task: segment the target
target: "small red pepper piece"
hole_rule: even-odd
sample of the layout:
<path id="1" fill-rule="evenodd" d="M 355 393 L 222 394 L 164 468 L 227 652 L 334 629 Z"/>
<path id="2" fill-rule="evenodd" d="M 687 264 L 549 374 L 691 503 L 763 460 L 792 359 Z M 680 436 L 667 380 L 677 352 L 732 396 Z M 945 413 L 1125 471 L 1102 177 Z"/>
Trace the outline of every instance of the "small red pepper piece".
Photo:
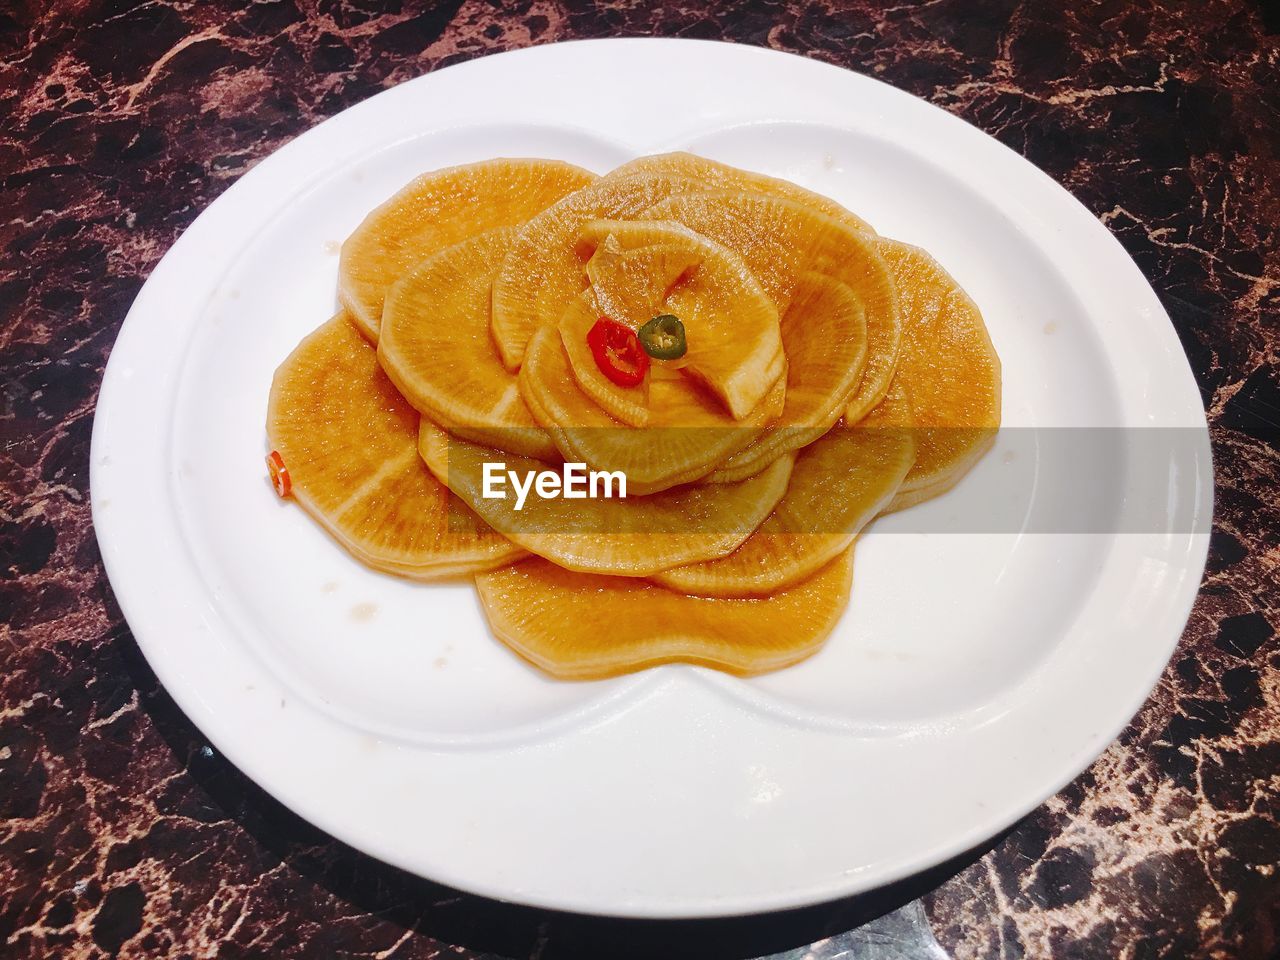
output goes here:
<path id="1" fill-rule="evenodd" d="M 292 490 L 292 485 L 289 473 L 278 451 L 273 450 L 266 458 L 268 470 L 273 487 L 281 498 L 289 497 Z"/>
<path id="2" fill-rule="evenodd" d="M 636 386 L 642 382 L 650 366 L 650 358 L 643 348 L 635 332 L 627 325 L 602 315 L 587 334 L 587 341 L 599 369 L 614 383 L 624 387 Z"/>

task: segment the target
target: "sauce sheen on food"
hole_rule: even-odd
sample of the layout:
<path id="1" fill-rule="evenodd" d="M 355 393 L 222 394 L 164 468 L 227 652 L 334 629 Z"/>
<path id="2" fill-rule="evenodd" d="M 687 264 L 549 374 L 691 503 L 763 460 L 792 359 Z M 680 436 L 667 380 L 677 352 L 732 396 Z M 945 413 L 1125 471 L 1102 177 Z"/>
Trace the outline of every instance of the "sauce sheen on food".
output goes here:
<path id="1" fill-rule="evenodd" d="M 362 565 L 412 579 L 473 578 L 491 629 L 515 654 L 561 680 L 596 679 L 675 661 L 748 675 L 784 668 L 820 649 L 848 606 L 856 539 L 877 516 L 946 493 L 984 456 L 1000 426 L 1001 368 L 978 306 L 926 251 L 880 235 L 841 204 L 794 184 L 684 153 L 639 158 L 601 177 L 556 160 L 500 158 L 423 174 L 372 211 L 343 246 L 338 293 L 345 309 L 309 335 L 276 371 L 267 418 L 267 465 L 276 494 L 298 504 Z"/>

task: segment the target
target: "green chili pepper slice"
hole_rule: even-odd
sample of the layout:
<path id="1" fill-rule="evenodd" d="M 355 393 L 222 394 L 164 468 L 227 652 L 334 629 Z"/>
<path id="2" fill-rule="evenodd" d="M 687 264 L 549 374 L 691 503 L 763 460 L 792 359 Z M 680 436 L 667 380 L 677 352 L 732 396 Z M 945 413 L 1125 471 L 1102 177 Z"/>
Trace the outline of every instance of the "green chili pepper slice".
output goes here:
<path id="1" fill-rule="evenodd" d="M 656 359 L 665 360 L 677 359 L 685 355 L 687 348 L 685 329 L 683 324 L 675 315 L 666 314 L 656 316 L 639 328 L 637 335 L 647 355 Z"/>

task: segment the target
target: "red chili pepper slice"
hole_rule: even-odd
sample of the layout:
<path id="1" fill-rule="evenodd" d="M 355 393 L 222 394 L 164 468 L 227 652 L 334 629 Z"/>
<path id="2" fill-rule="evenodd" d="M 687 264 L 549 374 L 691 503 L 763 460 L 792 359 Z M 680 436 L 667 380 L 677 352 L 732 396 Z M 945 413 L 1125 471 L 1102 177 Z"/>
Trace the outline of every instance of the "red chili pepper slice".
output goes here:
<path id="1" fill-rule="evenodd" d="M 266 458 L 268 470 L 272 484 L 281 499 L 290 496 L 292 488 L 290 476 L 281 456 L 278 451 L 273 450 Z"/>
<path id="2" fill-rule="evenodd" d="M 587 341 L 599 369 L 614 383 L 624 387 L 636 386 L 642 382 L 650 366 L 650 358 L 642 347 L 636 334 L 629 326 L 607 317 L 600 317 L 588 333 Z"/>

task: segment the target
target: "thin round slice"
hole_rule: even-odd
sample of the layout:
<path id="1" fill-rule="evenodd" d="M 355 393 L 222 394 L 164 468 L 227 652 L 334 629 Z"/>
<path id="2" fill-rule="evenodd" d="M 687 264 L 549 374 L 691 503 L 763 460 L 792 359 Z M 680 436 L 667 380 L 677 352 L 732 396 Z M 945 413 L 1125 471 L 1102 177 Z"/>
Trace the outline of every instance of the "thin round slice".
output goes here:
<path id="1" fill-rule="evenodd" d="M 825 434 L 841 416 L 861 379 L 866 353 L 866 324 L 863 306 L 847 285 L 822 274 L 806 273 L 800 277 L 781 324 L 782 342 L 788 364 L 787 392 L 783 410 L 777 422 L 745 449 L 729 458 L 707 478 L 712 482 L 729 482 L 757 473 L 784 452 L 806 446 Z"/>
<path id="2" fill-rule="evenodd" d="M 601 309 L 613 318 L 637 328 L 652 317 L 675 285 L 702 261 L 705 252 L 692 232 L 682 227 L 677 238 L 654 236 L 641 258 L 609 232 L 606 225 L 631 221 L 594 221 L 586 226 L 578 242 L 588 241 L 595 248 L 584 267 L 589 286 Z"/>
<path id="3" fill-rule="evenodd" d="M 337 315 L 303 340 L 276 371 L 269 400 L 267 438 L 288 471 L 292 497 L 356 558 L 372 568 L 422 580 L 472 573 L 510 562 L 525 552 L 492 530 L 450 493 L 423 465 L 416 450 L 418 416 L 378 366 L 375 351 L 344 314 Z"/>
<path id="4" fill-rule="evenodd" d="M 676 315 L 685 329 L 686 351 L 677 366 L 681 373 L 717 396 L 736 420 L 744 419 L 774 385 L 769 373 L 782 346 L 778 311 L 738 255 L 677 223 L 656 221 L 601 221 L 586 224 L 580 236 L 580 247 L 596 247 L 585 268 L 596 300 L 612 317 L 637 329 L 659 314 Z M 593 371 L 573 366 L 580 382 Z"/>
<path id="5" fill-rule="evenodd" d="M 498 531 L 527 549 L 570 569 L 627 576 L 646 576 L 672 565 L 723 556 L 743 542 L 766 518 L 785 493 L 792 466 L 791 458 L 779 459 L 771 469 L 738 484 L 688 486 L 648 496 L 633 496 L 628 482 L 625 499 L 617 495 L 622 488 L 617 477 L 592 479 L 583 471 L 579 497 L 543 496 L 538 486 L 528 486 L 539 473 L 563 469 L 534 459 L 507 456 L 493 449 L 452 437 L 423 417 L 419 440 L 420 452 L 433 474 Z M 510 475 L 514 474 L 526 492 L 523 501 Z M 486 471 L 491 475 L 486 492 Z"/>
<path id="6" fill-rule="evenodd" d="M 945 493 L 959 481 L 993 444 L 1001 422 L 1001 366 L 977 306 L 949 274 L 926 252 L 895 240 L 877 239 L 876 244 L 893 271 L 903 315 L 903 342 L 897 373 L 909 391 L 917 450 L 916 459 L 890 509 L 901 509 Z"/>
<path id="7" fill-rule="evenodd" d="M 888 389 L 898 358 L 901 324 L 892 274 L 877 248 L 875 238 L 811 208 L 789 200 L 755 194 L 683 193 L 669 197 L 643 213 L 643 220 L 675 220 L 736 252 L 784 315 L 805 273 L 822 273 L 847 285 L 861 302 L 866 317 L 867 360 L 857 392 L 850 403 L 854 420 L 877 404 Z"/>
<path id="8" fill-rule="evenodd" d="M 566 195 L 595 181 L 595 174 L 562 161 L 537 159 L 497 159 L 439 170 L 418 177 L 367 216 L 342 246 L 339 268 L 339 297 L 364 334 L 376 342 L 386 291 L 414 264 L 467 238 L 495 228 L 522 224 Z"/>
<path id="9" fill-rule="evenodd" d="M 591 333 L 596 324 L 613 316 L 612 312 L 606 313 L 589 288 L 571 300 L 557 325 L 562 346 L 581 392 L 604 411 L 624 424 L 634 427 L 645 427 L 649 421 L 650 374 L 652 366 L 640 383 L 629 386 L 616 383 L 602 370 L 590 344 Z"/>
<path id="10" fill-rule="evenodd" d="M 887 508 L 915 459 L 912 430 L 897 425 L 909 412 L 905 393 L 896 385 L 874 411 L 853 427 L 841 423 L 797 454 L 787 493 L 764 524 L 737 549 L 723 558 L 670 569 L 654 575 L 653 580 L 673 589 L 706 596 L 765 596 L 799 582 L 847 548 L 864 526 Z"/>
<path id="11" fill-rule="evenodd" d="M 852 546 L 806 580 L 764 599 L 736 599 L 687 596 L 643 580 L 577 573 L 536 558 L 476 577 L 476 587 L 494 634 L 523 657 L 555 678 L 584 680 L 608 677 L 671 662 L 687 662 L 742 675 L 758 674 L 788 666 L 818 651 L 848 604 L 853 565 Z"/>
<path id="12" fill-rule="evenodd" d="M 393 286 L 386 299 L 377 354 L 385 372 L 415 408 L 457 434 L 529 456 L 552 460 L 558 456 L 554 443 L 533 418 L 519 392 L 515 377 L 502 363 L 491 339 L 489 294 L 494 274 L 520 228 L 506 227 L 484 233 L 453 246 L 415 266 Z"/>
<path id="13" fill-rule="evenodd" d="M 572 248 L 580 226 L 593 219 L 630 219 L 669 195 L 691 192 L 722 191 L 770 196 L 798 204 L 857 233 L 875 233 L 865 222 L 832 200 L 790 183 L 685 153 L 671 153 L 640 158 L 623 165 L 592 185 L 562 200 L 529 222 L 516 249 L 509 256 L 494 287 L 493 335 L 508 369 L 518 369 L 533 333 L 542 325 L 554 323 L 569 300 L 581 290 L 583 256 Z"/>
<path id="14" fill-rule="evenodd" d="M 567 304 L 587 286 L 584 271 L 587 255 L 575 245 L 582 225 L 596 219 L 631 218 L 683 186 L 687 190 L 694 185 L 666 175 L 636 173 L 628 176 L 611 173 L 545 209 L 525 225 L 501 267 L 493 287 L 492 336 L 509 371 L 520 368 L 530 339 L 541 326 L 554 325 Z"/>
<path id="15" fill-rule="evenodd" d="M 745 170 L 685 152 L 674 152 L 640 158 L 620 167 L 618 172 L 655 173 L 683 177 L 697 182 L 700 190 L 717 192 L 740 191 L 777 197 L 799 203 L 842 222 L 856 230 L 869 233 L 875 232 L 867 222 L 830 198 L 806 189 L 789 181 Z"/>
<path id="16" fill-rule="evenodd" d="M 630 489 L 641 494 L 653 493 L 705 477 L 720 462 L 750 444 L 781 411 L 785 398 L 785 357 L 780 351 L 775 360 L 775 382 L 769 396 L 743 421 L 734 420 L 708 391 L 688 389 L 686 380 L 648 378 L 650 420 L 644 428 L 631 427 L 611 416 L 582 391 L 573 374 L 557 328 L 544 326 L 533 337 L 519 376 L 520 389 L 536 420 L 547 430 L 566 461 L 583 461 L 595 469 L 625 472 Z"/>

